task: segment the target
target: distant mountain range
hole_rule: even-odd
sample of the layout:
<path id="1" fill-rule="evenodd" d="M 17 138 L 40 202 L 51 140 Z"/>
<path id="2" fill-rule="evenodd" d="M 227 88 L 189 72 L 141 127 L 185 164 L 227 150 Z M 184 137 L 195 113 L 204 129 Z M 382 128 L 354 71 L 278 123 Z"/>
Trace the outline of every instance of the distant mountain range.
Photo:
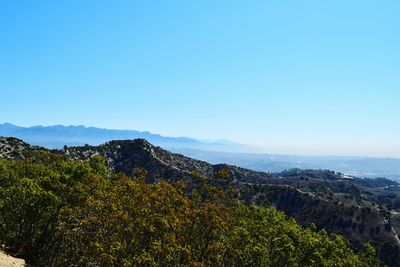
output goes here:
<path id="1" fill-rule="evenodd" d="M 297 168 L 302 169 L 330 169 L 350 175 L 362 177 L 385 177 L 400 181 L 400 159 L 388 158 L 356 157 L 345 157 L 335 156 L 325 157 L 293 155 L 283 155 L 252 153 L 256 149 L 249 146 L 228 141 L 201 141 L 196 139 L 184 137 L 167 137 L 152 133 L 132 130 L 114 130 L 91 127 L 79 126 L 66 126 L 60 125 L 48 126 L 21 127 L 8 123 L 0 124 L 0 136 L 13 137 L 19 138 L 31 144 L 53 149 L 59 149 L 68 146 L 98 145 L 113 140 L 128 140 L 140 138 L 145 139 L 153 144 L 178 153 L 197 159 L 206 161 L 214 164 L 227 163 L 254 170 L 270 172 L 278 172 L 287 169 Z"/>
<path id="2" fill-rule="evenodd" d="M 62 125 L 46 126 L 21 127 L 9 123 L 0 124 L 0 136 L 19 138 L 31 144 L 45 147 L 51 149 L 59 149 L 65 146 L 82 146 L 86 144 L 91 145 L 98 145 L 113 140 L 128 140 L 141 138 L 145 139 L 154 144 L 165 148 L 188 149 L 196 149 L 208 151 L 237 152 L 250 152 L 251 148 L 247 146 L 224 140 L 222 141 L 202 141 L 191 138 L 183 137 L 168 137 L 144 131 L 128 130 L 121 130 L 105 129 L 93 127 L 86 127 L 81 125 L 77 126 L 66 126 Z"/>

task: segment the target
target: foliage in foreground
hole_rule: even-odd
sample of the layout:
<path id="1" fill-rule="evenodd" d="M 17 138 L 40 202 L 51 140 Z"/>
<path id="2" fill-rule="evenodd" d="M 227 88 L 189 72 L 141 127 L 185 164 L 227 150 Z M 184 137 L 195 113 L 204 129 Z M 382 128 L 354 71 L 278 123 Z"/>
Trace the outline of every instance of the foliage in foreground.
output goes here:
<path id="1" fill-rule="evenodd" d="M 303 228 L 273 208 L 239 205 L 223 190 L 209 185 L 204 180 L 202 186 L 193 189 L 183 183 L 172 184 L 165 181 L 157 184 L 145 183 L 146 176 L 143 171 L 135 171 L 131 177 L 110 173 L 101 158 L 96 157 L 86 163 L 68 161 L 59 156 L 47 152 L 30 161 L 12 161 L 0 160 L 0 243 L 6 244 L 9 250 L 23 257 L 33 265 L 42 266 L 263 266 L 377 266 L 374 248 L 367 244 L 362 252 L 355 252 L 344 238 L 311 228 Z"/>

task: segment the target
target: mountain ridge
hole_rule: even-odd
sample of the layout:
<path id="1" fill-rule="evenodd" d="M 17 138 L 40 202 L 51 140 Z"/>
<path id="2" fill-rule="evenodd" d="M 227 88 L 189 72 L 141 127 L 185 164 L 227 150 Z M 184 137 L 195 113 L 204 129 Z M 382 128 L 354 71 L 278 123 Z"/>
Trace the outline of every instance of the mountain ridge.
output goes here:
<path id="1" fill-rule="evenodd" d="M 125 140 L 141 138 L 148 140 L 153 144 L 182 155 L 216 164 L 226 163 L 244 168 L 267 172 L 279 172 L 286 169 L 296 168 L 307 169 L 330 169 L 353 176 L 373 178 L 378 177 L 384 177 L 400 181 L 400 159 L 392 158 L 359 157 L 333 156 L 309 156 L 276 154 L 256 152 L 255 148 L 235 143 L 228 140 L 200 140 L 184 137 L 166 137 L 156 134 L 131 130 L 112 130 L 93 127 L 86 127 L 82 125 L 74 126 L 65 126 L 61 125 L 49 126 L 20 127 L 10 123 L 0 124 L 0 136 L 6 136 L 20 138 L 32 144 L 51 149 L 60 149 L 66 146 L 71 147 L 89 145 L 97 146 L 112 140 Z"/>

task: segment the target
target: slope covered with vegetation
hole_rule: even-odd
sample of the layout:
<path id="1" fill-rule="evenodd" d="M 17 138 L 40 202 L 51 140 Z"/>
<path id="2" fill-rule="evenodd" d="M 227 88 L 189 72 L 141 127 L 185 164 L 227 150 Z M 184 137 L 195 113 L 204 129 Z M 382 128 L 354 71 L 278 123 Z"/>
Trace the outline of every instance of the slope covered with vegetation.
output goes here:
<path id="1" fill-rule="evenodd" d="M 368 244 L 358 251 L 353 251 L 351 244 L 342 237 L 317 230 L 313 227 L 303 228 L 274 208 L 264 208 L 253 205 L 244 205 L 237 202 L 235 190 L 216 187 L 209 184 L 207 179 L 193 173 L 196 183 L 188 184 L 181 181 L 149 183 L 146 171 L 139 169 L 133 170 L 131 175 L 112 173 L 106 165 L 103 157 L 95 156 L 86 162 L 69 160 L 64 156 L 45 151 L 37 151 L 29 159 L 21 160 L 0 159 L 0 243 L 5 244 L 8 251 L 25 259 L 34 266 L 220 266 L 377 266 L 374 248 Z"/>
<path id="2" fill-rule="evenodd" d="M 304 170 L 294 169 L 276 173 L 264 173 L 224 164 L 213 165 L 206 162 L 189 158 L 154 146 L 145 140 L 126 140 L 112 141 L 100 146 L 68 147 L 56 152 L 67 156 L 71 159 L 86 161 L 95 155 L 100 155 L 105 158 L 110 169 L 130 175 L 132 168 L 143 167 L 149 172 L 149 182 L 158 182 L 165 179 L 171 182 L 178 180 L 184 180 L 189 184 L 193 184 L 192 174 L 193 170 L 206 177 L 212 177 L 209 183 L 227 188 L 233 187 L 239 190 L 238 198 L 244 203 L 261 205 L 266 207 L 273 206 L 282 211 L 303 226 L 316 225 L 318 229 L 325 229 L 329 232 L 339 234 L 350 240 L 354 247 L 359 248 L 370 241 L 376 247 L 380 259 L 389 266 L 400 266 L 400 184 L 386 179 L 364 179 L 347 176 L 333 171 L 325 170 Z M 227 179 L 219 179 L 222 170 Z"/>

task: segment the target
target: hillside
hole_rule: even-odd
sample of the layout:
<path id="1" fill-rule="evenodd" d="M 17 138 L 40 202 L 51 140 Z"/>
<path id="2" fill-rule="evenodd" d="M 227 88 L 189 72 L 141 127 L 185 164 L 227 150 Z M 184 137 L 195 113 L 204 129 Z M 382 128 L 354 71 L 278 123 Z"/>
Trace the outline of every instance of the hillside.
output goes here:
<path id="1" fill-rule="evenodd" d="M 111 141 L 99 146 L 94 146 L 72 147 L 66 148 L 60 152 L 72 159 L 87 160 L 97 154 L 106 158 L 110 168 L 118 172 L 122 172 L 126 174 L 130 174 L 134 168 L 140 167 L 145 169 L 149 172 L 149 176 L 156 180 L 163 178 L 170 180 L 173 179 L 182 179 L 187 180 L 191 178 L 194 171 L 198 172 L 205 177 L 210 177 L 221 168 L 228 168 L 233 178 L 232 183 L 251 182 L 264 183 L 268 179 L 272 177 L 270 174 L 248 170 L 243 168 L 223 164 L 213 165 L 206 162 L 189 158 L 182 155 L 169 152 L 159 147 L 154 146 L 144 139 L 135 139 L 137 140 Z"/>
<path id="2" fill-rule="evenodd" d="M 88 160 L 92 155 L 97 154 L 104 156 L 109 164 L 114 170 L 128 174 L 136 167 L 144 167 L 155 180 L 162 178 L 171 179 L 183 179 L 189 182 L 193 171 L 197 171 L 205 177 L 212 177 L 221 169 L 227 170 L 231 179 L 225 186 L 233 186 L 240 189 L 240 198 L 247 203 L 263 204 L 267 205 L 272 204 L 296 220 L 303 225 L 309 225 L 313 223 L 319 228 L 344 235 L 358 245 L 371 241 L 378 247 L 383 258 L 388 258 L 387 261 L 394 262 L 399 258 L 392 251 L 399 251 L 400 243 L 398 236 L 400 232 L 400 184 L 386 179 L 364 179 L 346 176 L 330 171 L 300 170 L 294 170 L 271 174 L 246 169 L 228 165 L 214 165 L 177 154 L 171 153 L 158 147 L 153 146 L 145 140 L 134 140 L 130 141 L 113 141 L 97 147 L 92 146 L 68 148 L 62 152 L 74 159 Z"/>
<path id="3" fill-rule="evenodd" d="M 331 171 L 305 170 L 292 170 L 272 174 L 254 171 L 229 165 L 213 165 L 206 162 L 192 159 L 154 146 L 142 139 L 135 140 L 112 141 L 99 146 L 67 147 L 53 152 L 72 160 L 89 161 L 96 155 L 103 156 L 109 168 L 114 171 L 132 175 L 135 168 L 144 168 L 148 173 L 148 181 L 158 183 L 163 178 L 171 182 L 184 180 L 189 184 L 196 184 L 198 175 L 206 178 L 210 184 L 221 186 L 228 188 L 233 187 L 238 189 L 238 197 L 243 203 L 256 204 L 267 207 L 273 206 L 281 210 L 304 226 L 308 226 L 312 223 L 320 229 L 326 229 L 331 232 L 341 234 L 351 240 L 356 248 L 361 248 L 362 244 L 370 241 L 377 247 L 380 258 L 390 266 L 398 266 L 400 245 L 398 237 L 400 230 L 400 187 L 398 183 L 385 179 L 363 179 L 345 176 Z M 44 151 L 44 149 L 28 145 L 19 140 L 3 138 L 0 142 L 0 154 L 7 158 L 12 154 L 17 158 L 23 159 L 36 151 Z"/>

